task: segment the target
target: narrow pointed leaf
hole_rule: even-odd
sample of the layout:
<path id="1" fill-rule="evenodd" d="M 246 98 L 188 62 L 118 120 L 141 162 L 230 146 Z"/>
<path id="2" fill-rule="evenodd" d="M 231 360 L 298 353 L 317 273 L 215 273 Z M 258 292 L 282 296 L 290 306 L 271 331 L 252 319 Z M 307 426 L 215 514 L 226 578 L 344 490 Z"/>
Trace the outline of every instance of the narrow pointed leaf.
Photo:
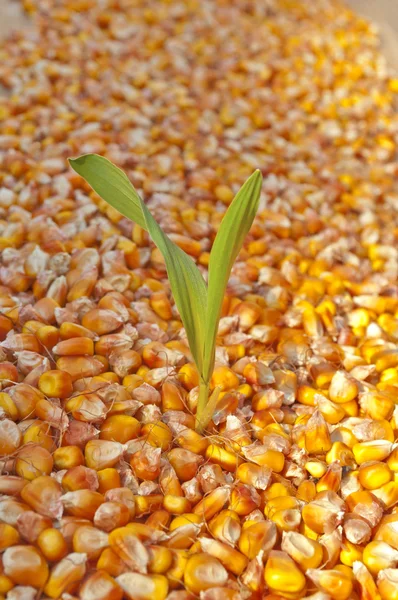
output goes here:
<path id="1" fill-rule="evenodd" d="M 206 301 L 207 292 L 205 283 L 201 274 L 193 260 L 171 241 L 162 230 L 145 205 L 124 172 L 103 157 L 91 154 L 68 160 L 73 169 L 86 180 L 97 193 L 108 203 L 126 217 L 132 220 L 147 230 L 164 257 L 172 292 L 183 322 L 192 354 L 199 371 L 202 372 L 202 359 L 203 355 Z"/>
<path id="2" fill-rule="evenodd" d="M 69 159 L 69 162 L 73 169 L 87 181 L 98 195 L 114 208 L 122 214 L 132 220 L 146 230 L 148 230 L 143 212 L 141 207 L 142 201 L 126 174 L 107 159 L 101 156 L 94 154 L 87 154 L 74 159 Z"/>
<path id="3" fill-rule="evenodd" d="M 261 172 L 257 170 L 250 177 L 241 188 L 229 207 L 220 225 L 211 251 L 209 263 L 208 291 L 203 371 L 204 379 L 207 381 L 213 371 L 217 330 L 224 296 L 233 264 L 243 244 L 245 238 L 252 224 L 258 209 L 262 182 Z"/>

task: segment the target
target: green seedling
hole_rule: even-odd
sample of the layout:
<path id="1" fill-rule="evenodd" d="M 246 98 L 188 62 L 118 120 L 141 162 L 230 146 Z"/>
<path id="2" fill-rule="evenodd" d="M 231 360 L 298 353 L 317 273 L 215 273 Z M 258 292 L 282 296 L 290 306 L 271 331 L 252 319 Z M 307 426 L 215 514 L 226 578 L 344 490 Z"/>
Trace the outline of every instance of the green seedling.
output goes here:
<path id="1" fill-rule="evenodd" d="M 164 258 L 172 292 L 185 329 L 190 349 L 199 374 L 200 383 L 196 419 L 196 430 L 201 433 L 210 422 L 216 405 L 219 392 L 217 387 L 209 397 L 210 380 L 214 369 L 217 332 L 225 292 L 232 267 L 258 210 L 262 179 L 260 171 L 255 171 L 243 185 L 226 211 L 219 228 L 210 254 L 207 286 L 195 262 L 181 249 L 170 240 L 153 217 L 124 172 L 118 168 L 105 158 L 94 154 L 88 154 L 69 161 L 73 169 L 86 180 L 99 196 L 123 215 L 139 225 L 148 232 Z"/>

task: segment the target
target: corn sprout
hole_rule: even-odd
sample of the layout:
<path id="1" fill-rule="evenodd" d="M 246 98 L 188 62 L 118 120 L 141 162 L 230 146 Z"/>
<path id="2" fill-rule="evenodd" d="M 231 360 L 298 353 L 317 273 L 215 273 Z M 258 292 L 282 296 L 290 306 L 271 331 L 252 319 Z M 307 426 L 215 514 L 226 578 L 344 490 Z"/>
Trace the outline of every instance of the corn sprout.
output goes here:
<path id="1" fill-rule="evenodd" d="M 201 433 L 210 422 L 216 405 L 219 392 L 217 387 L 209 398 L 210 381 L 214 368 L 217 332 L 223 300 L 232 266 L 241 248 L 258 209 L 262 180 L 260 171 L 255 171 L 243 185 L 230 205 L 219 227 L 210 255 L 207 285 L 193 260 L 164 233 L 134 188 L 125 173 L 105 158 L 94 154 L 88 154 L 69 161 L 73 169 L 87 181 L 99 196 L 123 215 L 139 225 L 148 232 L 164 258 L 172 292 L 186 332 L 189 345 L 200 378 L 198 402 L 196 416 L 196 430 Z"/>

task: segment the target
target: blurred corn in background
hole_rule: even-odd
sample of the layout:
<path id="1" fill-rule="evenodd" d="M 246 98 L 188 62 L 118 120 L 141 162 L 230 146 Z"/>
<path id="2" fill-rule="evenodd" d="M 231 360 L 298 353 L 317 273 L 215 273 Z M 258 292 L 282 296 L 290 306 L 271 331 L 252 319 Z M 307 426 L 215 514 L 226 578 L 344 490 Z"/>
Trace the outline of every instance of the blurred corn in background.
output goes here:
<path id="1" fill-rule="evenodd" d="M 13 34 L 0 48 L 0 81 L 7 94 L 0 99 L 0 599 L 120 600 L 269 599 L 363 600 L 370 597 L 395 600 L 398 580 L 397 506 L 398 272 L 397 107 L 398 80 L 381 51 L 376 28 L 335 0 L 228 0 L 170 2 L 149 0 L 25 0 L 31 26 Z M 264 175 L 260 210 L 233 271 L 224 302 L 211 387 L 222 389 L 212 422 L 203 436 L 194 431 L 198 379 L 170 290 L 162 259 L 144 231 L 108 207 L 68 166 L 66 158 L 85 152 L 102 153 L 125 170 L 169 236 L 194 259 L 206 277 L 209 252 L 224 212 L 242 182 L 258 166 Z"/>

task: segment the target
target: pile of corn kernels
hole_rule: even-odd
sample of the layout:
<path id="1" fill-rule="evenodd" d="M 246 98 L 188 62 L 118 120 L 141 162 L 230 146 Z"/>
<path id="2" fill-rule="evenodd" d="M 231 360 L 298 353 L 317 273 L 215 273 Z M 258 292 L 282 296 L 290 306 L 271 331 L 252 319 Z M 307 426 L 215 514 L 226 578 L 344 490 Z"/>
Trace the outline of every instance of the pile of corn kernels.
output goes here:
<path id="1" fill-rule="evenodd" d="M 392 76 L 380 51 L 376 29 L 332 0 L 24 0 L 33 22 L 30 31 L 12 35 L 0 49 L 0 82 L 9 92 L 0 99 L 0 600 L 165 600 L 297 600 L 398 600 L 398 290 L 397 79 Z M 203 436 L 193 430 L 198 380 L 160 254 L 143 230 L 108 207 L 67 165 L 67 157 L 93 152 L 104 155 L 124 169 L 170 237 L 196 261 L 205 277 L 211 246 L 226 207 L 247 176 L 259 166 L 264 176 L 260 210 L 233 271 L 223 307 L 212 386 L 223 389 L 211 425 Z"/>

